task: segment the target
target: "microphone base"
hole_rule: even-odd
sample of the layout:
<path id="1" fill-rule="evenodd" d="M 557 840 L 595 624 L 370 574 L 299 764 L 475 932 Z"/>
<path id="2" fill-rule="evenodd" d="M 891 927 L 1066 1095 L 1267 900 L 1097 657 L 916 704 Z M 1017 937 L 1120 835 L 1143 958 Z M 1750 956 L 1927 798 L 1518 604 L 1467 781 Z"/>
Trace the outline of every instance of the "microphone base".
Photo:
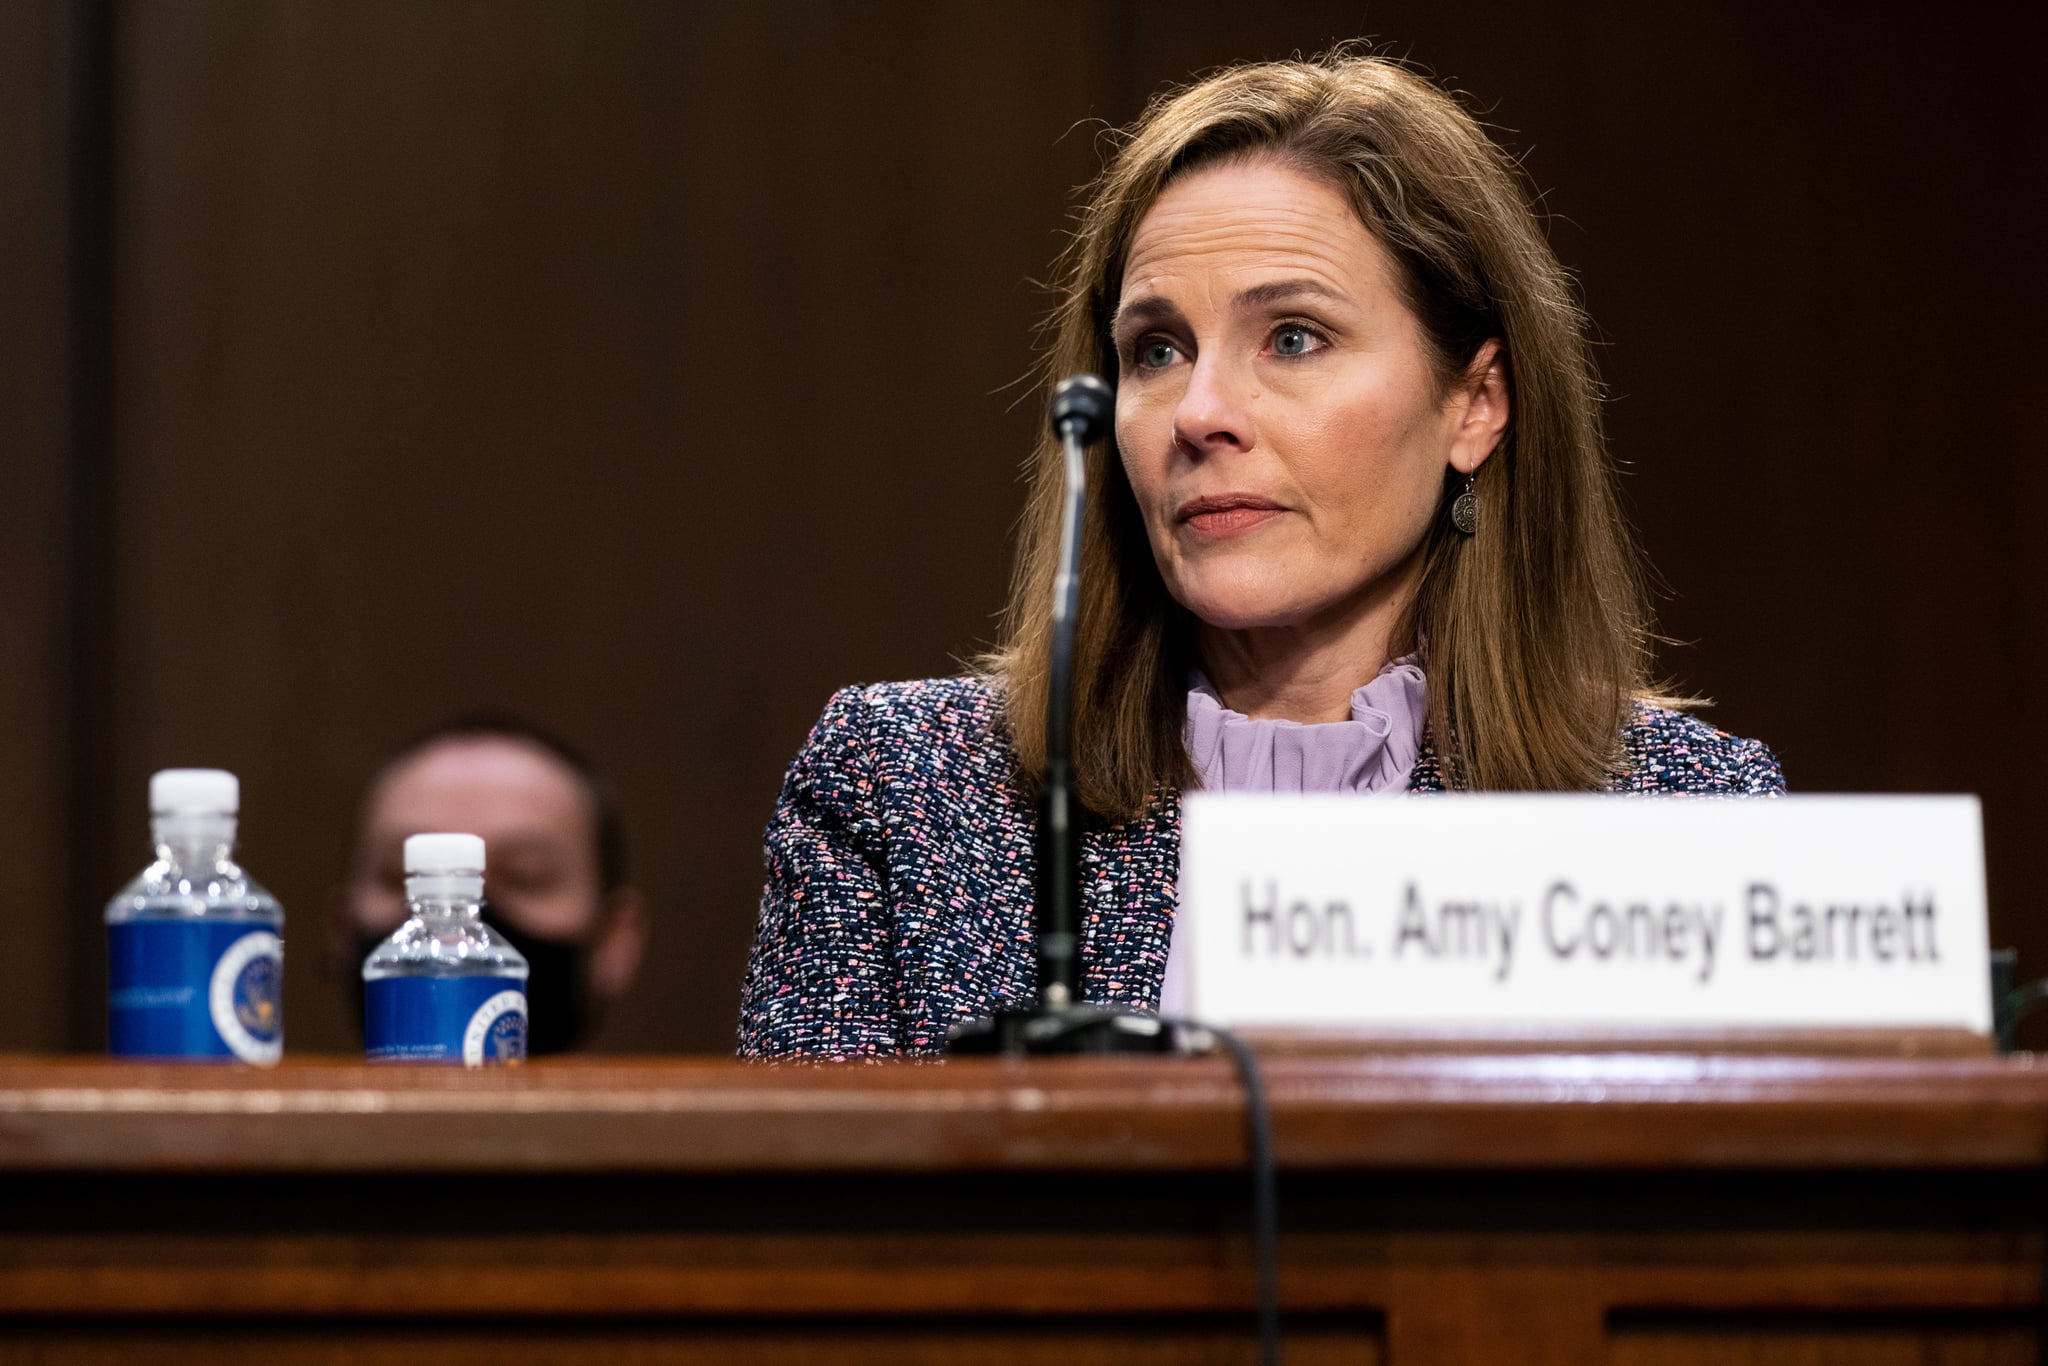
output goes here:
<path id="1" fill-rule="evenodd" d="M 1010 1010 L 956 1024 L 948 1033 L 947 1053 L 951 1056 L 1034 1056 L 1140 1054 L 1162 1055 L 1203 1051 L 1182 1037 L 1180 1027 L 1157 1016 L 1109 1007 L 1082 1004 L 1059 1009 L 1038 1006 L 1022 1010 Z"/>

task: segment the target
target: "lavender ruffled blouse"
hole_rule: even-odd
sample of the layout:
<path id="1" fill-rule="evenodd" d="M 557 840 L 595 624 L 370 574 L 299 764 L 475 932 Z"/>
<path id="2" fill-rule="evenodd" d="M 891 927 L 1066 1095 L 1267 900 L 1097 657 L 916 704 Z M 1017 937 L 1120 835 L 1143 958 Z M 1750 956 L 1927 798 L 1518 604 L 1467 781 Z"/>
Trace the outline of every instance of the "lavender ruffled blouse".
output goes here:
<path id="1" fill-rule="evenodd" d="M 1417 657 L 1409 654 L 1391 662 L 1373 679 L 1351 694 L 1352 720 L 1310 725 L 1278 719 L 1254 719 L 1228 708 L 1207 678 L 1198 673 L 1188 695 L 1185 743 L 1202 791 L 1403 794 L 1419 755 L 1427 709 L 1427 683 Z M 1186 994 L 1186 955 L 1178 950 L 1177 935 L 1168 952 L 1160 1005 L 1161 1014 L 1179 1014 Z"/>
<path id="2" fill-rule="evenodd" d="M 1415 655 L 1392 660 L 1376 677 L 1351 694 L 1352 720 L 1310 725 L 1278 719 L 1254 719 L 1227 708 L 1210 682 L 1198 672 L 1188 696 L 1185 743 L 1203 791 L 1374 793 L 1404 790 L 1419 754 L 1427 705 L 1426 680 Z"/>

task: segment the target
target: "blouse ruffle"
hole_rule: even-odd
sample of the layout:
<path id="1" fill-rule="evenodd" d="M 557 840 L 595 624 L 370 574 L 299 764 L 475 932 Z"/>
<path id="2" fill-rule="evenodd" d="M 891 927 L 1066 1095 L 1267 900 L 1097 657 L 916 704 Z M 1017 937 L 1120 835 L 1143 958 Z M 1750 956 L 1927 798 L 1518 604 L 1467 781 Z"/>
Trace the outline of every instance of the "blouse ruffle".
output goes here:
<path id="1" fill-rule="evenodd" d="M 1390 662 L 1376 677 L 1352 692 L 1350 721 L 1308 724 L 1281 719 L 1252 718 L 1227 707 L 1210 681 L 1198 671 L 1188 696 L 1184 742 L 1203 790 L 1366 794 L 1405 791 L 1419 756 L 1427 710 L 1427 683 L 1416 655 L 1407 655 Z"/>

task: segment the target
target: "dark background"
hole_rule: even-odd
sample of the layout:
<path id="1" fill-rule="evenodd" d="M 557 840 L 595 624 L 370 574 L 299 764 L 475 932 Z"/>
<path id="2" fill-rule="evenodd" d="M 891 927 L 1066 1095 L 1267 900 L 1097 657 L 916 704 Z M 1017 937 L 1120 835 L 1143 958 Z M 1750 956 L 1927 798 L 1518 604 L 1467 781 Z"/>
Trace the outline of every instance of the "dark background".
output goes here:
<path id="1" fill-rule="evenodd" d="M 759 884 L 759 836 L 785 765 L 833 687 L 948 671 L 989 639 L 1006 581 L 1019 464 L 1041 418 L 1020 392 L 1043 276 L 1103 125 L 1128 121 L 1157 86 L 1213 65 L 1372 36 L 1461 89 L 1527 164 L 1600 329 L 1613 441 L 1648 552 L 1663 574 L 1675 678 L 1719 700 L 1710 719 L 1774 744 L 1799 790 L 1977 791 L 1985 801 L 1995 937 L 2048 973 L 2048 929 L 2038 911 L 2048 738 L 2032 687 L 2048 661 L 2042 365 L 2044 100 L 2041 6 L 1539 3 L 666 3 L 661 0 L 242 0 L 117 4 L 21 0 L 0 9 L 0 858 L 16 890 L 0 900 L 0 1049 L 97 1049 L 104 1025 L 100 904 L 146 859 L 146 775 L 173 763 L 229 766 L 244 779 L 244 854 L 290 915 L 290 1042 L 296 1051 L 353 1047 L 342 998 L 317 977 L 317 935 L 355 793 L 387 746 L 443 714 L 489 703 L 534 715 L 578 737 L 615 772 L 657 924 L 644 984 L 599 1040 L 607 1049 L 725 1050 Z"/>

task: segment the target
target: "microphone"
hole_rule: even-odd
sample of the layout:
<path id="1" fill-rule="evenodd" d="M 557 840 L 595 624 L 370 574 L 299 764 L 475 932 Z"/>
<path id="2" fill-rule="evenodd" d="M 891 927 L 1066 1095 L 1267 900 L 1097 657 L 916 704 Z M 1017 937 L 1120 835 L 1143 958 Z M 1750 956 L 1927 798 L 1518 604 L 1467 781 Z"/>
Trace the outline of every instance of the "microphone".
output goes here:
<path id="1" fill-rule="evenodd" d="M 1079 879 L 1073 822 L 1072 769 L 1072 695 L 1073 651 L 1080 568 L 1080 538 L 1086 498 L 1085 449 L 1108 433 L 1114 400 L 1111 390 L 1098 376 L 1083 373 L 1065 378 L 1055 387 L 1051 404 L 1052 426 L 1063 447 L 1065 477 L 1059 560 L 1054 589 L 1045 735 L 1045 767 L 1039 805 L 1037 891 L 1038 917 L 1038 974 L 1041 1002 L 1050 1009 L 1063 1009 L 1078 1000 L 1080 981 L 1077 930 Z"/>
<path id="2" fill-rule="evenodd" d="M 1086 448 L 1110 434 L 1114 408 L 1114 393 L 1098 375 L 1078 373 L 1057 383 L 1049 410 L 1053 429 L 1062 444 L 1065 477 L 1059 560 L 1055 579 L 1047 698 L 1045 763 L 1038 810 L 1036 901 L 1037 1001 L 1027 1009 L 999 1010 L 994 1016 L 960 1022 L 948 1032 L 949 1052 L 964 1054 L 1171 1052 L 1179 1047 L 1175 1032 L 1155 1016 L 1080 1003 L 1078 828 L 1072 776 L 1072 710 L 1074 641 L 1080 571 L 1080 541 L 1086 501 Z"/>
<path id="3" fill-rule="evenodd" d="M 1054 433 L 1064 441 L 1077 442 L 1083 450 L 1108 435 L 1114 407 L 1114 393 L 1101 378 L 1093 374 L 1083 373 L 1064 378 L 1055 388 L 1051 406 L 1051 416 Z M 1070 466 L 1067 490 L 1070 496 L 1075 492 L 1074 472 Z"/>

